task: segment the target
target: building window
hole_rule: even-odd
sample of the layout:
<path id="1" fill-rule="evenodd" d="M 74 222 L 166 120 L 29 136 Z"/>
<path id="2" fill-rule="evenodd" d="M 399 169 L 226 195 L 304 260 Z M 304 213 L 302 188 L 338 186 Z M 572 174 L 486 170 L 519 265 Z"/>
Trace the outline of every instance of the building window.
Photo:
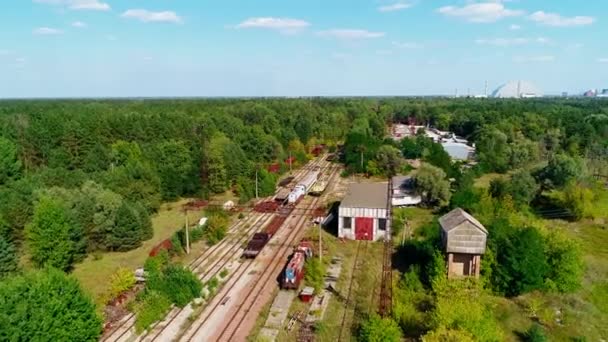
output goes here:
<path id="1" fill-rule="evenodd" d="M 385 219 L 380 219 L 382 218 L 378 219 L 378 226 L 379 230 L 385 231 L 386 229 L 387 224 L 387 220 Z"/>
<path id="2" fill-rule="evenodd" d="M 350 217 L 343 217 L 343 229 L 351 229 L 352 227 L 352 218 Z"/>

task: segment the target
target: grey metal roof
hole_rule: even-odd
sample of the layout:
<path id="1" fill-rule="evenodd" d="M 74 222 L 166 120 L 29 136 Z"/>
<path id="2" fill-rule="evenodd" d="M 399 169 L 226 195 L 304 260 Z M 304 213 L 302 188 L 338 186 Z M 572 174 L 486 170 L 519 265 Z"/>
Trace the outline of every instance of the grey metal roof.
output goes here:
<path id="1" fill-rule="evenodd" d="M 344 198 L 341 203 L 341 207 L 356 208 L 384 209 L 387 207 L 388 193 L 388 183 L 355 183 L 350 185 Z"/>
<path id="2" fill-rule="evenodd" d="M 392 177 L 393 183 L 394 190 L 398 188 L 402 190 L 413 190 L 413 178 L 410 176 L 404 176 L 398 175 L 400 176 L 396 176 Z"/>
<path id="3" fill-rule="evenodd" d="M 482 224 L 472 216 L 461 209 L 457 208 L 438 219 L 444 233 L 444 244 L 448 253 L 485 254 L 487 236 L 488 232 Z"/>
<path id="4" fill-rule="evenodd" d="M 439 222 L 442 228 L 446 233 L 458 226 L 465 221 L 469 221 L 471 223 L 486 234 L 488 233 L 484 226 L 476 219 L 461 208 L 456 208 L 440 218 Z"/>

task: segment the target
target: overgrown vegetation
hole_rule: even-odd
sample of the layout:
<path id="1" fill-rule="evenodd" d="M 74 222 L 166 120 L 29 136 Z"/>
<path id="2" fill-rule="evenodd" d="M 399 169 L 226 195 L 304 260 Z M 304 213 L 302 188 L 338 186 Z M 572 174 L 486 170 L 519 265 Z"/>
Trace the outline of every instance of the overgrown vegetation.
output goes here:
<path id="1" fill-rule="evenodd" d="M 146 286 L 143 292 L 138 295 L 138 299 L 134 306 L 134 310 L 137 314 L 137 327 L 138 331 L 142 331 L 158 320 L 164 317 L 172 303 L 179 307 L 183 307 L 195 298 L 201 296 L 202 285 L 198 278 L 189 270 L 183 266 L 171 263 L 166 252 L 161 252 L 160 254 L 147 260 L 145 265 L 146 277 Z"/>
<path id="2" fill-rule="evenodd" d="M 62 341 L 97 341 L 102 331 L 102 321 L 97 315 L 93 302 L 82 290 L 77 280 L 70 276 L 65 275 L 62 271 L 50 268 L 34 271 L 6 279 L 0 283 L 0 336 L 0 340 L 11 341 L 41 341 L 45 340 Z"/>

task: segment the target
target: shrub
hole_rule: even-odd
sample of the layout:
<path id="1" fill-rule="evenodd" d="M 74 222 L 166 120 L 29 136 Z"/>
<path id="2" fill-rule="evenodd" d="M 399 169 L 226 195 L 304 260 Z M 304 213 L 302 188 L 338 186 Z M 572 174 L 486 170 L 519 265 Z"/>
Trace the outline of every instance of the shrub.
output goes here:
<path id="1" fill-rule="evenodd" d="M 324 283 L 325 268 L 324 264 L 320 262 L 318 258 L 313 257 L 306 260 L 305 267 L 305 274 L 304 279 L 306 283 L 310 286 L 315 288 L 315 293 L 317 293 L 323 289 Z"/>
<path id="2" fill-rule="evenodd" d="M 193 299 L 199 296 L 202 289 L 202 285 L 198 278 L 189 270 L 181 266 L 175 265 L 170 265 L 164 272 L 164 292 L 171 300 L 175 304 L 180 307 L 184 306 Z"/>
<path id="3" fill-rule="evenodd" d="M 171 247 L 168 252 L 172 255 L 181 255 L 184 251 L 183 247 L 182 242 L 180 231 L 179 231 L 172 235 L 171 240 Z"/>
<path id="4" fill-rule="evenodd" d="M 392 341 L 397 342 L 401 340 L 401 330 L 395 321 L 390 318 L 380 318 L 378 315 L 374 314 L 363 323 L 359 332 L 359 340 L 363 342 L 390 342 Z"/>
<path id="5" fill-rule="evenodd" d="M 229 273 L 227 269 L 224 269 L 220 272 L 219 277 L 221 278 L 225 278 L 228 274 Z"/>
<path id="6" fill-rule="evenodd" d="M 547 337 L 545 336 L 544 332 L 541 327 L 537 324 L 535 324 L 523 334 L 523 340 L 526 342 L 543 342 L 548 341 Z"/>
<path id="7" fill-rule="evenodd" d="M 135 324 L 136 332 L 139 334 L 155 322 L 161 320 L 166 314 L 171 307 L 171 303 L 169 299 L 161 293 L 157 291 L 146 291 L 145 293 L 135 305 L 134 310 L 137 316 Z"/>
<path id="8" fill-rule="evenodd" d="M 201 240 L 204 236 L 204 232 L 202 227 L 196 227 L 190 231 L 190 239 L 191 243 L 193 243 Z"/>
<path id="9" fill-rule="evenodd" d="M 135 285 L 136 281 L 134 274 L 131 270 L 124 268 L 120 268 L 111 276 L 110 283 L 110 295 L 112 299 L 127 291 L 131 289 Z"/>
<path id="10" fill-rule="evenodd" d="M 576 241 L 569 238 L 562 233 L 554 231 L 547 236 L 546 243 L 546 251 L 549 268 L 548 267 L 547 281 L 550 288 L 554 288 L 561 292 L 575 292 L 580 286 L 584 271 L 584 265 L 580 248 Z"/>

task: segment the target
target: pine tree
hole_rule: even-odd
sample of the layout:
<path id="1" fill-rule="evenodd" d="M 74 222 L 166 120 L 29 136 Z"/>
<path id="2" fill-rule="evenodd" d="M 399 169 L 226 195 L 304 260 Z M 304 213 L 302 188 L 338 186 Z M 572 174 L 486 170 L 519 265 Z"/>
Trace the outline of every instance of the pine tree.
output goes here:
<path id="1" fill-rule="evenodd" d="M 126 251 L 140 246 L 142 240 L 143 234 L 140 222 L 140 218 L 137 212 L 131 204 L 124 202 L 118 210 L 116 220 L 116 224 L 111 232 L 109 233 L 107 245 L 108 249 L 114 251 Z"/>
<path id="2" fill-rule="evenodd" d="M 0 279 L 1 279 L 17 271 L 18 267 L 17 257 L 15 249 L 13 245 L 0 235 Z"/>

